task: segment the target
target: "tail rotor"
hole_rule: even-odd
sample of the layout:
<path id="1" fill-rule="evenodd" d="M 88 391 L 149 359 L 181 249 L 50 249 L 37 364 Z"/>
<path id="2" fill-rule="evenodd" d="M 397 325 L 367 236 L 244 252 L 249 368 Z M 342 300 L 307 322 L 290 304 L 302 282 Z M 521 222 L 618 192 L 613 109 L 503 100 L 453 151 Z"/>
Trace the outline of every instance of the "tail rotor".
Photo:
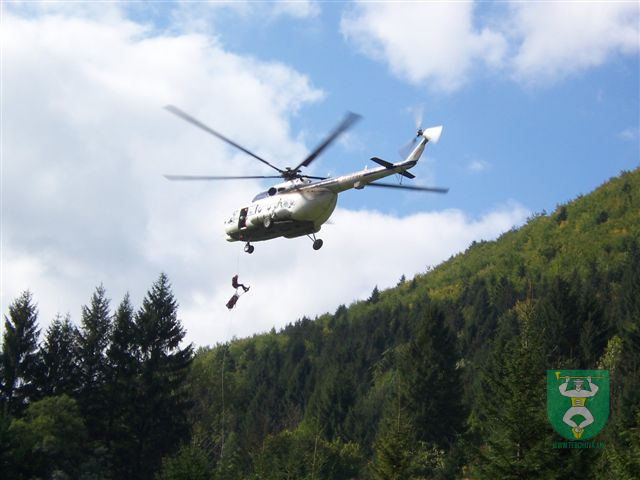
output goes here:
<path id="1" fill-rule="evenodd" d="M 399 150 L 399 154 L 403 159 L 408 157 L 415 147 L 419 139 L 422 137 L 426 138 L 428 142 L 437 143 L 442 133 L 442 126 L 432 127 L 423 130 L 422 126 L 424 113 L 424 105 L 418 105 L 410 109 L 414 119 L 415 127 L 417 131 L 415 136 Z"/>

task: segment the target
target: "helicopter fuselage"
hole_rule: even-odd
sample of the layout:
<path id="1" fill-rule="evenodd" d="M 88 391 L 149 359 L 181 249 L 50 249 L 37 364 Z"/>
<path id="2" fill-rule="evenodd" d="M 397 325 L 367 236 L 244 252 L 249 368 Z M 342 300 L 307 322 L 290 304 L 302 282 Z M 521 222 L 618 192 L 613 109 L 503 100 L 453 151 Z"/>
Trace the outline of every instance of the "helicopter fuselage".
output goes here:
<path id="1" fill-rule="evenodd" d="M 168 180 L 228 180 L 281 178 L 286 180 L 255 196 L 252 202 L 236 210 L 225 220 L 224 225 L 227 240 L 245 242 L 245 252 L 251 253 L 255 250 L 251 242 L 264 241 L 279 237 L 292 238 L 308 235 L 313 241 L 313 250 L 319 250 L 324 242 L 314 236 L 335 210 L 339 193 L 351 189 L 362 189 L 367 185 L 389 188 L 446 193 L 448 189 L 376 182 L 380 179 L 395 174 L 411 179 L 416 177 L 407 171 L 415 166 L 429 141 L 438 142 L 443 126 L 432 127 L 425 130 L 419 128 L 416 136 L 412 141 L 412 151 L 403 162 L 394 163 L 375 157 L 370 159 L 382 167 L 371 169 L 366 168 L 357 172 L 332 178 L 305 176 L 300 170 L 307 167 L 334 141 L 360 118 L 358 114 L 348 113 L 340 124 L 296 167 L 281 169 L 221 134 L 175 106 L 167 105 L 166 109 L 170 112 L 277 171 L 278 176 L 256 175 L 229 176 L 209 175 L 164 175 Z"/>
<path id="2" fill-rule="evenodd" d="M 282 236 L 289 238 L 313 234 L 319 231 L 322 224 L 330 217 L 334 210 L 337 202 L 337 194 L 327 190 L 316 190 L 303 193 L 293 190 L 256 200 L 247 206 L 233 212 L 225 222 L 225 230 L 228 241 L 235 241 L 254 242 L 272 239 Z"/>
<path id="3" fill-rule="evenodd" d="M 233 212 L 225 222 L 225 230 L 228 241 L 256 242 L 280 237 L 293 238 L 317 233 L 332 214 L 336 206 L 339 193 L 353 188 L 363 189 L 367 184 L 388 176 L 408 170 L 416 164 L 416 160 L 410 159 L 391 166 L 364 170 L 350 174 L 318 181 L 300 178 L 275 185 L 268 190 L 257 195 L 250 204 Z M 425 142 L 415 149 L 416 157 L 421 154 Z"/>

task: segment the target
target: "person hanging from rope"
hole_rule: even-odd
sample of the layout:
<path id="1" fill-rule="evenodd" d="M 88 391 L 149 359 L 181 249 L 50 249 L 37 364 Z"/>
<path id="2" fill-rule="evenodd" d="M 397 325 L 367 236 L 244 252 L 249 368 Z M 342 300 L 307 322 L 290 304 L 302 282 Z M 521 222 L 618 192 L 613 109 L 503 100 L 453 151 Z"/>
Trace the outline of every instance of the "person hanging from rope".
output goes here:
<path id="1" fill-rule="evenodd" d="M 240 287 L 242 287 L 245 293 L 246 292 L 248 291 L 250 287 L 248 287 L 242 284 L 238 283 L 238 276 L 237 274 L 232 277 L 232 285 L 236 290 Z"/>
<path id="2" fill-rule="evenodd" d="M 244 285 L 245 284 L 238 283 L 238 276 L 237 274 L 232 277 L 232 285 L 236 290 L 232 297 L 229 300 L 226 305 L 229 310 L 233 309 L 240 296 L 237 289 L 241 288 L 243 289 L 243 293 L 245 293 L 251 288 Z"/>

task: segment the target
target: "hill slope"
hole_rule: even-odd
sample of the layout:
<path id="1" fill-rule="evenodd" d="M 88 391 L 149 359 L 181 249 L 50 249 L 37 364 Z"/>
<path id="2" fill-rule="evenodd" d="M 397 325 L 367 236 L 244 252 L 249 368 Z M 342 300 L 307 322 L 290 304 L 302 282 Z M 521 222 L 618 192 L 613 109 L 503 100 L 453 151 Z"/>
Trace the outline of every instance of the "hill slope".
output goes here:
<path id="1" fill-rule="evenodd" d="M 193 446 L 220 478 L 449 478 L 453 476 L 496 477 L 558 476 L 570 471 L 592 476 L 636 477 L 640 472 L 640 374 L 640 170 L 622 173 L 590 194 L 558 207 L 553 213 L 533 216 L 522 228 L 508 232 L 495 241 L 474 243 L 469 249 L 428 272 L 383 292 L 374 289 L 370 298 L 313 320 L 302 319 L 282 330 L 198 351 L 191 371 Z M 601 368 L 611 370 L 611 413 L 608 425 L 597 439 L 607 444 L 603 450 L 553 450 L 552 441 L 560 439 L 546 420 L 546 368 Z"/>

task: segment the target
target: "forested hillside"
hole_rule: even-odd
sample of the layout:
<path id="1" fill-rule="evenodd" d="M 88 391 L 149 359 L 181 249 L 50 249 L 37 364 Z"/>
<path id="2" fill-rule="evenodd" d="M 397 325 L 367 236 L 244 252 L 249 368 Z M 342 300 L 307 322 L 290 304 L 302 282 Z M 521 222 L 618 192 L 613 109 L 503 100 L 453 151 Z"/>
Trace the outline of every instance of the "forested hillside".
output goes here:
<path id="1" fill-rule="evenodd" d="M 39 344 L 32 300 L 27 293 L 14 302 L 7 317 L 2 356 L 2 417 L 0 455 L 3 471 L 15 478 L 76 478 L 309 479 L 554 478 L 570 474 L 586 478 L 640 478 L 640 170 L 622 173 L 590 194 L 533 217 L 522 227 L 505 233 L 497 241 L 476 243 L 441 265 L 385 291 L 374 290 L 369 298 L 315 319 L 302 318 L 283 329 L 193 352 L 179 346 L 183 334 L 166 277 L 162 276 L 136 314 L 127 299 L 111 314 L 103 289 L 98 288 L 77 329 L 68 319 L 58 319 Z M 561 439 L 550 426 L 546 412 L 546 369 L 608 369 L 610 373 L 610 414 L 608 423 L 596 439 L 604 444 L 602 449 L 554 449 L 553 442 Z"/>
<path id="2" fill-rule="evenodd" d="M 590 478 L 640 478 L 640 170 L 613 179 L 592 193 L 530 219 L 524 227 L 505 233 L 497 241 L 474 243 L 469 249 L 430 271 L 382 292 L 375 289 L 368 300 L 337 308 L 334 314 L 299 320 L 286 328 L 197 352 L 190 375 L 195 405 L 191 413 L 193 434 L 188 453 L 202 455 L 220 478 L 366 478 L 385 479 L 434 478 L 553 478 L 570 472 Z M 552 441 L 561 439 L 550 426 L 546 412 L 546 369 L 609 368 L 611 375 L 611 412 L 608 424 L 597 439 L 605 444 L 602 450 L 553 450 Z"/>

